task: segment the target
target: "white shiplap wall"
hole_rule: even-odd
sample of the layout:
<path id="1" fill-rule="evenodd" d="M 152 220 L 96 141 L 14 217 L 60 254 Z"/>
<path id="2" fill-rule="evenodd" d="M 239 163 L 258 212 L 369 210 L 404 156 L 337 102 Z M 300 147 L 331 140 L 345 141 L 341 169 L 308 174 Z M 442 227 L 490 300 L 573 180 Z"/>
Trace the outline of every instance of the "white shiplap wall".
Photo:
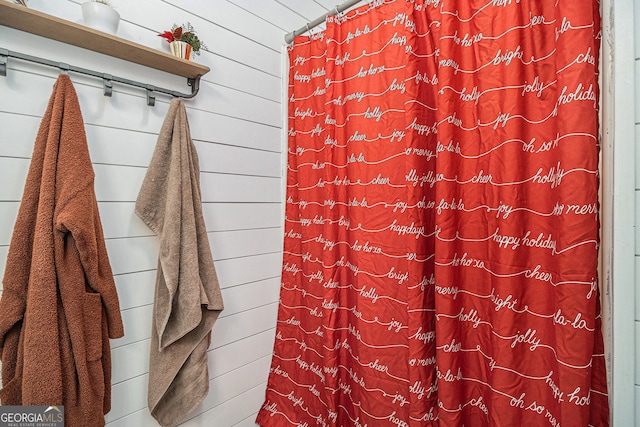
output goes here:
<path id="1" fill-rule="evenodd" d="M 251 426 L 264 396 L 274 337 L 281 263 L 282 200 L 282 48 L 284 34 L 334 7 L 328 0 L 135 0 L 111 0 L 123 19 L 117 35 L 151 47 L 167 50 L 165 42 L 155 34 L 179 23 L 191 22 L 210 49 L 195 60 L 212 68 L 203 78 L 199 96 L 186 102 L 193 138 L 199 152 L 204 213 L 215 262 L 223 292 L 225 309 L 215 326 L 209 356 L 210 394 L 184 426 Z M 71 73 L 83 112 L 90 151 L 96 175 L 95 185 L 108 251 L 119 294 L 126 337 L 112 341 L 113 369 L 113 410 L 106 416 L 109 427 L 156 426 L 146 407 L 149 340 L 158 243 L 148 228 L 134 214 L 134 204 L 168 106 L 169 98 L 158 94 L 155 108 L 146 106 L 144 91 L 116 84 L 112 99 L 103 97 L 100 80 Z M 38 127 L 58 71 L 53 69 L 10 59 L 8 75 L 0 80 L 0 271 L 4 271 L 5 260 Z M 186 92 L 186 79 L 0 26 L 0 47 Z M 80 0 L 29 0 L 29 7 L 75 22 L 81 22 Z"/>
<path id="2" fill-rule="evenodd" d="M 629 13 L 626 18 L 619 12 L 618 17 L 618 24 L 614 23 L 614 27 L 621 25 L 625 26 L 618 37 L 634 32 L 636 37 L 628 37 L 627 43 L 619 43 L 623 50 L 617 54 L 625 57 L 635 59 L 635 77 L 630 75 L 633 71 L 633 66 L 628 66 L 623 73 L 616 73 L 616 82 L 621 81 L 635 90 L 635 105 L 631 107 L 632 111 L 629 115 L 635 110 L 635 145 L 635 155 L 633 159 L 635 166 L 628 179 L 634 182 L 635 186 L 635 213 L 635 304 L 635 369 L 628 370 L 635 373 L 635 390 L 634 407 L 630 414 L 635 416 L 635 426 L 640 426 L 640 290 L 640 165 L 640 59 L 640 4 L 636 1 L 629 1 L 622 1 Z M 626 152 L 631 152 L 633 138 L 629 138 L 629 148 Z M 631 131 L 620 136 L 631 136 Z"/>

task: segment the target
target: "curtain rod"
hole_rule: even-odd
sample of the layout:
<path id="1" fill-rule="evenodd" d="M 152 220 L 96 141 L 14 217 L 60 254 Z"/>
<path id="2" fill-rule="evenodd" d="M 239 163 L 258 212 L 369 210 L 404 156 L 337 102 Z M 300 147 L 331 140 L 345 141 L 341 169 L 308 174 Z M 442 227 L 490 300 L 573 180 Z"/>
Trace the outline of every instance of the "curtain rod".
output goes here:
<path id="1" fill-rule="evenodd" d="M 187 83 L 191 88 L 191 93 L 187 94 L 140 82 L 131 80 L 116 76 L 67 64 L 59 61 L 54 61 L 1 48 L 0 49 L 0 76 L 6 77 L 7 73 L 7 60 L 9 57 L 17 59 L 36 63 L 60 69 L 63 72 L 68 73 L 68 71 L 100 78 L 103 80 L 103 92 L 104 96 L 112 97 L 112 82 L 120 83 L 144 89 L 146 90 L 147 102 L 147 106 L 155 106 L 155 92 L 187 99 L 195 97 L 199 90 L 200 74 L 193 78 L 188 78 Z"/>
<path id="2" fill-rule="evenodd" d="M 343 3 L 337 6 L 332 10 L 319 17 L 312 21 L 307 23 L 306 25 L 296 30 L 285 35 L 285 43 L 290 44 L 296 36 L 300 35 L 321 24 L 324 23 L 328 15 L 332 14 L 336 15 L 360 2 L 361 0 L 348 0 Z"/>

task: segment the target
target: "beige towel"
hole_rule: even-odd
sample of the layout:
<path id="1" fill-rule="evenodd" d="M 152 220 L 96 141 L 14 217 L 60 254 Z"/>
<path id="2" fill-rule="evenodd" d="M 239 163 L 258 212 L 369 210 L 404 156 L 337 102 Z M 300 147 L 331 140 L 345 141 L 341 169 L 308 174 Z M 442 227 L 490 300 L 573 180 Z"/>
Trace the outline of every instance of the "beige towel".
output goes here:
<path id="1" fill-rule="evenodd" d="M 202 213 L 198 156 L 191 138 L 184 102 L 176 97 L 172 102 L 159 136 L 155 150 L 136 203 L 136 213 L 160 238 L 160 248 L 156 283 L 150 355 L 148 403 L 152 415 L 162 426 L 175 426 L 197 407 L 207 395 L 209 386 L 207 351 L 210 341 L 211 329 L 223 307 L 221 295 Z"/>

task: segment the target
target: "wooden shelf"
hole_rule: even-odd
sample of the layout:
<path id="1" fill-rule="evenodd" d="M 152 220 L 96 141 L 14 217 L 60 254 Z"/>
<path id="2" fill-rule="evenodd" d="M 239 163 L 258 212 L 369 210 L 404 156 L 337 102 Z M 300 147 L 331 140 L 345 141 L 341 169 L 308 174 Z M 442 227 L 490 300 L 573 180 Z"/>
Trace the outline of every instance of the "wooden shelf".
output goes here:
<path id="1" fill-rule="evenodd" d="M 163 52 L 78 24 L 2 0 L 0 0 L 0 25 L 13 28 L 104 54 L 121 59 L 181 76 L 191 78 L 205 74 L 210 71 L 209 67 L 172 56 L 168 53 Z M 9 49 L 12 46 L 0 46 Z"/>

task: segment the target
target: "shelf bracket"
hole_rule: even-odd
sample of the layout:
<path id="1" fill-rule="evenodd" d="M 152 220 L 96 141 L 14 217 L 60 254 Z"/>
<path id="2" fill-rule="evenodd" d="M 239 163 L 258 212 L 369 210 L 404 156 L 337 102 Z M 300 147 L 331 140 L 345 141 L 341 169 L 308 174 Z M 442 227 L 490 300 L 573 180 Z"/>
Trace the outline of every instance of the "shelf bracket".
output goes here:
<path id="1" fill-rule="evenodd" d="M 198 74 L 195 78 L 188 78 L 187 81 L 187 85 L 191 87 L 191 95 L 187 96 L 183 96 L 183 98 L 192 98 L 196 96 L 198 94 L 200 86 L 200 80 L 202 76 L 202 75 Z"/>
<path id="2" fill-rule="evenodd" d="M 5 77 L 6 77 L 7 73 L 7 66 L 9 53 L 7 49 L 1 48 L 0 49 L 0 76 Z"/>

